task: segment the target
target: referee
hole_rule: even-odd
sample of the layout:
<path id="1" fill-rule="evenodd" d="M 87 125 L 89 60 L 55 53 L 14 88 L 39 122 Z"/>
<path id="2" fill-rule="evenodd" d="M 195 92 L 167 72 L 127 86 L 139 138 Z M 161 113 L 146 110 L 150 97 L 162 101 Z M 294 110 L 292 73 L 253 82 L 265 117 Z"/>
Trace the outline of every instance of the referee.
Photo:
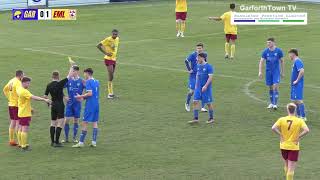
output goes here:
<path id="1" fill-rule="evenodd" d="M 68 78 L 62 79 L 60 82 L 60 76 L 58 71 L 54 71 L 52 74 L 52 82 L 50 82 L 47 86 L 45 93 L 45 98 L 48 98 L 49 93 L 50 94 L 52 99 L 51 112 L 51 123 L 50 130 L 51 142 L 51 146 L 56 147 L 62 147 L 62 145 L 59 140 L 63 125 L 64 125 L 64 111 L 65 107 L 64 102 L 64 95 L 63 90 L 65 85 L 68 81 L 73 75 L 75 66 L 72 66 L 67 77 Z"/>

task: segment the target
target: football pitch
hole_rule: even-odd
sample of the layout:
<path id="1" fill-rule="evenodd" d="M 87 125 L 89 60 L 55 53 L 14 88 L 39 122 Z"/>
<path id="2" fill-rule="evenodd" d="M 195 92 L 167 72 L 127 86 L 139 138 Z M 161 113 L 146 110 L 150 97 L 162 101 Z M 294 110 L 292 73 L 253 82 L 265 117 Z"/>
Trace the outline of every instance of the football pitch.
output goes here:
<path id="1" fill-rule="evenodd" d="M 75 7 L 78 11 L 77 21 L 11 21 L 11 12 L 0 12 L 0 63 L 1 89 L 14 74 L 15 70 L 22 69 L 32 80 L 30 91 L 35 95 L 43 95 L 53 70 L 59 70 L 62 75 L 66 75 L 69 67 L 66 56 L 71 56 L 79 64 L 81 69 L 91 66 L 94 70 L 94 77 L 101 81 L 100 116 L 98 143 L 97 148 L 91 148 L 87 145 L 91 140 L 91 129 L 89 129 L 85 147 L 81 149 L 73 149 L 71 143 L 62 148 L 50 148 L 49 132 L 50 112 L 47 106 L 40 102 L 32 102 L 35 113 L 30 127 L 29 140 L 33 151 L 23 152 L 7 145 L 8 129 L 7 101 L 4 96 L 0 96 L 0 179 L 68 179 L 117 180 L 124 179 L 133 180 L 148 179 L 197 180 L 201 179 L 226 180 L 273 180 L 284 179 L 282 164 L 277 136 L 271 132 L 271 126 L 279 117 L 287 115 L 283 106 L 289 102 L 289 84 L 292 64 L 286 53 L 285 60 L 285 76 L 280 85 L 280 109 L 271 112 L 266 109 L 268 90 L 263 81 L 258 79 L 258 63 L 262 51 L 266 46 L 266 39 L 271 36 L 276 38 L 277 46 L 286 52 L 291 48 L 298 48 L 305 65 L 305 102 L 307 109 L 308 125 L 312 131 L 302 141 L 300 159 L 295 175 L 296 180 L 318 180 L 320 176 L 320 126 L 319 122 L 320 76 L 319 52 L 320 42 L 320 5 L 303 3 L 296 3 L 299 12 L 308 12 L 308 26 L 239 26 L 235 61 L 224 61 L 224 36 L 222 23 L 209 21 L 208 16 L 219 16 L 228 9 L 229 1 L 189 0 L 187 28 L 184 38 L 175 38 L 175 26 L 174 1 L 153 1 L 124 4 L 100 5 Z M 204 124 L 208 117 L 207 113 L 200 113 L 200 124 L 191 126 L 187 123 L 193 117 L 191 112 L 186 112 L 184 108 L 188 77 L 184 62 L 187 55 L 192 52 L 198 42 L 203 42 L 208 53 L 208 60 L 215 68 L 214 80 L 215 116 L 216 123 L 212 126 Z M 120 42 L 118 62 L 114 83 L 115 93 L 121 98 L 113 100 L 106 100 L 106 72 L 103 62 L 103 57 L 96 47 L 97 43 L 108 35 L 114 27 L 120 30 Z M 285 5 L 288 3 L 280 3 L 260 1 L 240 1 L 236 4 L 264 4 Z"/>

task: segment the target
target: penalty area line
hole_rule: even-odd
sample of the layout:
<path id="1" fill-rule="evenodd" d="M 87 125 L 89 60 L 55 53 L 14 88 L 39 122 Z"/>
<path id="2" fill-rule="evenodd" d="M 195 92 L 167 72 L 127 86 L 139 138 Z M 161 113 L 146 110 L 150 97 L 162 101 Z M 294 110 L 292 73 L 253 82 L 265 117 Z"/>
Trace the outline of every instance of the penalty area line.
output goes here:
<path id="1" fill-rule="evenodd" d="M 254 79 L 256 80 L 252 80 L 245 84 L 243 88 L 243 92 L 249 97 L 254 100 L 261 103 L 268 104 L 268 101 L 261 99 L 253 94 L 252 92 L 251 94 L 250 88 L 252 85 L 253 84 L 259 81 L 260 80 Z M 311 109 L 307 108 L 306 111 L 314 113 L 315 113 L 317 112 Z M 280 104 L 279 107 L 285 108 L 287 106 Z"/>

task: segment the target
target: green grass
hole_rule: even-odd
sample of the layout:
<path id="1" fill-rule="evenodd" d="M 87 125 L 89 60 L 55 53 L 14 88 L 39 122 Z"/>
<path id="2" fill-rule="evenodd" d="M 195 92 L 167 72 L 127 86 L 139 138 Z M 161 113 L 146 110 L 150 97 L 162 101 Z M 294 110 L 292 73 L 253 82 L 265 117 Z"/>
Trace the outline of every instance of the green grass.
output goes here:
<path id="1" fill-rule="evenodd" d="M 46 85 L 50 80 L 50 73 L 57 69 L 63 74 L 67 73 L 67 55 L 73 56 L 82 68 L 91 67 L 95 69 L 94 77 L 100 81 L 105 90 L 106 76 L 101 54 L 94 46 L 114 28 L 119 28 L 121 35 L 121 43 L 119 51 L 118 65 L 114 84 L 116 94 L 121 98 L 114 101 L 107 101 L 104 92 L 101 93 L 101 108 L 100 131 L 97 148 L 73 149 L 69 146 L 59 149 L 49 147 L 49 110 L 43 103 L 33 102 L 36 113 L 33 119 L 29 138 L 33 151 L 24 153 L 7 145 L 7 106 L 5 97 L 0 97 L 0 116 L 2 120 L 0 124 L 0 179 L 106 179 L 110 180 L 127 179 L 196 179 L 223 179 L 234 180 L 283 179 L 282 164 L 279 153 L 278 139 L 271 131 L 271 126 L 278 117 L 286 115 L 283 108 L 276 112 L 268 112 L 265 108 L 267 104 L 251 98 L 245 93 L 246 84 L 257 79 L 257 67 L 260 53 L 265 46 L 266 37 L 272 36 L 276 38 L 278 46 L 285 51 L 292 47 L 298 47 L 305 63 L 306 77 L 305 102 L 309 110 L 308 117 L 312 133 L 303 139 L 301 158 L 295 176 L 297 180 L 316 180 L 320 178 L 319 111 L 319 72 L 318 48 L 320 44 L 319 5 L 298 3 L 299 11 L 309 12 L 308 26 L 239 26 L 239 38 L 237 42 L 236 59 L 233 63 L 223 60 L 224 42 L 222 23 L 214 23 L 207 20 L 208 16 L 221 14 L 227 9 L 228 3 L 224 1 L 204 1 L 194 0 L 189 2 L 189 13 L 186 38 L 175 39 L 174 2 L 167 1 L 78 7 L 78 20 L 70 22 L 55 21 L 30 22 L 12 21 L 10 12 L 0 12 L 0 62 L 1 88 L 13 76 L 16 69 L 23 69 L 27 75 L 33 78 L 31 92 L 36 95 L 43 95 Z M 209 56 L 209 62 L 215 66 L 214 94 L 216 107 L 216 123 L 213 127 L 207 126 L 203 123 L 197 126 L 189 126 L 186 122 L 192 119 L 192 114 L 184 111 L 184 102 L 186 93 L 187 73 L 183 72 L 185 57 L 194 49 L 194 45 L 200 41 L 204 43 Z M 291 63 L 286 56 L 286 75 L 280 86 L 280 103 L 283 105 L 289 101 L 289 81 Z M 267 101 L 267 89 L 262 81 L 255 81 L 249 88 L 250 94 Z M 253 1 L 237 1 L 237 3 L 260 4 L 265 2 Z M 200 121 L 205 122 L 208 114 L 200 113 Z M 40 51 L 31 51 L 23 48 L 32 48 Z M 91 130 L 86 141 L 91 140 Z M 280 6 L 286 3 L 271 3 Z"/>

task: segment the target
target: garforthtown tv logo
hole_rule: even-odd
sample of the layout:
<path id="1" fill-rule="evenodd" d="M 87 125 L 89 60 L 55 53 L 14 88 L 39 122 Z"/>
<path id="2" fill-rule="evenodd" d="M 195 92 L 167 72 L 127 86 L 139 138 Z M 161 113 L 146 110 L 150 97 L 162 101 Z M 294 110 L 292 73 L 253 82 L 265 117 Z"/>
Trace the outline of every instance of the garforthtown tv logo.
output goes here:
<path id="1" fill-rule="evenodd" d="M 281 12 L 296 11 L 298 6 L 290 4 L 292 5 L 281 6 L 267 5 L 246 5 L 242 4 L 241 6 L 240 4 L 240 11 L 251 11 L 249 12 L 257 11 L 261 12 L 262 11 L 266 11 Z"/>

